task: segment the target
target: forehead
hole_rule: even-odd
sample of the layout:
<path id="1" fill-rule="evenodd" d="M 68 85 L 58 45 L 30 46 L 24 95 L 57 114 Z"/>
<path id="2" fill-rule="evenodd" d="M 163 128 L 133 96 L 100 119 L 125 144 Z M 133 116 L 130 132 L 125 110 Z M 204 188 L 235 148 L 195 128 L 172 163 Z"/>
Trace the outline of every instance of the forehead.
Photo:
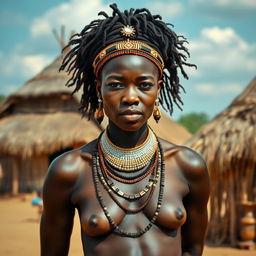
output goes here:
<path id="1" fill-rule="evenodd" d="M 101 73 L 102 76 L 104 76 L 114 72 L 114 73 L 127 74 L 127 75 L 132 74 L 150 74 L 150 75 L 158 77 L 159 73 L 157 66 L 152 62 L 146 58 L 141 56 L 135 55 L 123 55 L 114 58 L 108 61 L 103 67 Z"/>

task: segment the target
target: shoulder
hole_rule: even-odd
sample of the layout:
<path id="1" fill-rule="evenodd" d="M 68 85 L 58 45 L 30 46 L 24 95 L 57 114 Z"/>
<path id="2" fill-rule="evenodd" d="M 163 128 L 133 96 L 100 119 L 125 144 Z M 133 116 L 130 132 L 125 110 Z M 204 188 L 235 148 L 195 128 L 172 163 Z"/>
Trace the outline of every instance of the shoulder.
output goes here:
<path id="1" fill-rule="evenodd" d="M 53 160 L 49 167 L 48 172 L 46 178 L 46 184 L 50 182 L 55 182 L 55 184 L 58 183 L 63 185 L 71 183 L 73 183 L 76 179 L 79 174 L 81 167 L 82 162 L 80 157 L 81 151 L 79 150 L 73 150 L 65 153 L 59 156 Z"/>
<path id="2" fill-rule="evenodd" d="M 205 162 L 201 155 L 197 152 L 190 148 L 184 146 L 180 146 L 180 150 L 178 151 L 177 156 L 176 158 L 178 163 L 180 164 L 183 169 L 190 169 L 192 173 L 196 174 L 195 175 L 205 171 L 207 170 L 207 167 Z"/>
<path id="3" fill-rule="evenodd" d="M 200 154 L 190 148 L 184 146 L 180 146 L 180 150 L 178 151 L 176 156 L 176 160 L 180 167 L 183 171 L 183 174 L 190 180 L 201 178 L 205 178 L 204 177 L 208 179 L 208 172 L 206 164 L 204 160 Z"/>
<path id="4" fill-rule="evenodd" d="M 87 144 L 80 148 L 69 151 L 61 155 L 52 161 L 52 162 L 49 167 L 46 179 L 46 183 L 48 179 L 49 180 L 57 182 L 62 184 L 63 185 L 73 183 L 74 184 L 76 180 L 82 171 L 90 167 L 90 165 L 92 157 L 92 146 L 93 142 L 92 142 L 88 144 Z"/>
<path id="5" fill-rule="evenodd" d="M 167 141 L 160 139 L 161 144 L 164 152 L 165 159 L 168 160 L 168 158 L 170 158 L 174 157 L 178 165 L 182 170 L 183 174 L 188 178 L 199 178 L 197 177 L 208 175 L 207 167 L 205 162 L 201 155 L 197 152 L 190 148 L 185 146 L 176 145 Z"/>

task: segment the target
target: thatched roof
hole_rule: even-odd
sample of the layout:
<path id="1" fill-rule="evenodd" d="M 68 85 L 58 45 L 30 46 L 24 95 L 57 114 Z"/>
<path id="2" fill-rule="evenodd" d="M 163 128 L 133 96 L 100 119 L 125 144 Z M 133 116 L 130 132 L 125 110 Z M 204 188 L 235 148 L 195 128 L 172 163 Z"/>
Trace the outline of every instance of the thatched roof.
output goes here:
<path id="1" fill-rule="evenodd" d="M 52 96 L 71 95 L 73 88 L 69 88 L 65 86 L 68 76 L 66 72 L 59 72 L 59 68 L 63 58 L 59 56 L 49 65 L 38 74 L 24 84 L 24 85 L 11 95 L 10 95 L 0 108 L 0 114 L 6 112 L 7 114 L 0 119 L 0 154 L 18 155 L 25 158 L 34 155 L 50 154 L 74 145 L 86 143 L 97 137 L 99 133 L 102 129 L 94 120 L 88 121 L 87 118 L 81 118 L 81 114 L 77 112 L 62 112 L 61 109 L 57 112 L 53 113 L 33 113 L 33 107 L 31 107 L 31 113 L 24 114 L 20 113 L 13 114 L 8 112 L 11 106 L 32 98 L 44 97 L 47 105 L 47 97 Z M 78 105 L 80 94 L 76 94 L 74 97 Z"/>
<path id="2" fill-rule="evenodd" d="M 162 110 L 162 116 L 159 122 L 157 124 L 153 118 L 149 118 L 149 125 L 159 137 L 175 144 L 181 145 L 182 144 L 191 137 L 191 133 L 185 128 L 179 124 L 172 120 L 165 114 L 164 114 Z"/>
<path id="3" fill-rule="evenodd" d="M 190 146 L 203 155 L 207 163 L 209 169 L 212 185 L 210 207 L 210 216 L 209 239 L 213 242 L 223 242 L 229 239 L 233 244 L 237 236 L 237 214 L 236 203 L 244 198 L 248 198 L 248 200 L 255 200 L 256 172 L 256 77 L 248 86 L 223 112 L 218 115 L 210 122 L 202 127 L 186 144 Z"/>
<path id="4" fill-rule="evenodd" d="M 93 121 L 89 121 L 85 118 L 81 119 L 80 115 L 76 113 L 60 113 L 46 114 L 21 114 L 9 116 L 0 120 L 0 154 L 18 155 L 25 158 L 34 155 L 47 155 L 68 147 L 74 145 L 87 143 L 97 137 L 100 131 L 94 123 Z"/>
<path id="5" fill-rule="evenodd" d="M 8 97 L 6 99 L 0 107 L 0 115 L 7 111 L 11 106 L 16 104 L 20 101 L 25 100 L 29 98 L 46 97 L 51 96 L 70 95 L 75 88 L 67 87 L 65 85 L 69 77 L 67 73 L 63 71 L 59 73 L 59 68 L 61 64 L 62 60 L 62 55 L 60 55 L 51 63 L 46 67 L 39 73 L 31 79 L 26 82 L 23 86 L 13 93 Z M 79 93 L 74 94 L 73 98 L 79 103 L 81 95 L 81 92 L 77 92 Z"/>
<path id="6" fill-rule="evenodd" d="M 10 96 L 13 97 L 33 97 L 54 95 L 65 94 L 70 94 L 73 90 L 73 88 L 69 88 L 64 86 L 68 78 L 67 73 L 63 71 L 59 73 L 59 68 L 61 64 L 62 60 L 62 56 L 58 56 L 52 63 L 46 67 L 38 74 L 34 77 L 28 81 L 19 89 Z"/>
<path id="7" fill-rule="evenodd" d="M 220 167 L 219 171 L 223 171 L 225 166 L 233 161 L 251 161 L 256 163 L 256 88 L 256 77 L 243 92 L 232 102 L 228 108 L 218 115 L 210 122 L 202 127 L 187 143 L 195 149 L 203 154 L 207 161 L 208 165 L 216 165 L 217 160 Z"/>

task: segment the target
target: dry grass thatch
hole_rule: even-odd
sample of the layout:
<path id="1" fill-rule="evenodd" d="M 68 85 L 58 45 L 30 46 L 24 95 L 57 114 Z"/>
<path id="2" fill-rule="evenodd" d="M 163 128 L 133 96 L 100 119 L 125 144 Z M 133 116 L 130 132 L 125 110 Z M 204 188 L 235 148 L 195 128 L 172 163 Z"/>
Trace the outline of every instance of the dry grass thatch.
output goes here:
<path id="1" fill-rule="evenodd" d="M 164 114 L 162 110 L 162 116 L 159 122 L 157 124 L 155 121 L 152 116 L 149 120 L 149 125 L 159 137 L 175 144 L 181 145 L 182 144 L 191 137 L 191 133 L 185 128 L 179 124 L 172 120 L 165 114 Z"/>
<path id="2" fill-rule="evenodd" d="M 34 77 L 28 81 L 19 89 L 10 96 L 13 97 L 26 97 L 24 98 L 32 97 L 36 97 L 47 96 L 57 94 L 66 93 L 70 94 L 72 92 L 73 88 L 69 88 L 65 86 L 64 86 L 68 78 L 68 76 L 66 72 L 59 72 L 59 68 L 61 64 L 62 60 L 62 56 L 58 56 L 52 63 L 46 67 L 38 74 Z"/>
<path id="3" fill-rule="evenodd" d="M 81 116 L 77 113 L 60 113 L 44 114 L 24 114 L 12 115 L 1 120 L 0 121 L 0 154 L 18 155 L 23 158 L 27 158 L 36 155 L 48 155 L 60 150 L 74 145 L 78 145 L 86 143 L 97 137 L 101 130 L 93 121 L 89 121 L 85 118 L 81 119 Z"/>
<path id="4" fill-rule="evenodd" d="M 216 243 L 221 243 L 227 240 L 234 244 L 238 236 L 238 209 L 237 202 L 245 198 L 249 200 L 255 200 L 256 194 L 256 122 L 256 77 L 243 92 L 232 102 L 230 106 L 217 116 L 209 123 L 204 126 L 186 143 L 191 147 L 200 153 L 206 160 L 210 175 L 212 187 L 211 190 L 211 199 L 209 204 L 210 216 L 210 223 L 208 235 L 209 240 Z"/>

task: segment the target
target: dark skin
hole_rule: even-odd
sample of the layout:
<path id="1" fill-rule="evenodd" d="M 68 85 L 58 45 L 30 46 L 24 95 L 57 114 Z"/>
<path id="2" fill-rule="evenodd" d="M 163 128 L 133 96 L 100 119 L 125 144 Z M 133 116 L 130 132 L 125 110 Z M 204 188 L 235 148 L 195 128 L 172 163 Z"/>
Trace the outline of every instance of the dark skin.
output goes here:
<path id="1" fill-rule="evenodd" d="M 159 139 L 164 150 L 165 172 L 165 182 L 163 203 L 157 220 L 151 229 L 139 238 L 130 238 L 118 236 L 112 232 L 111 227 L 95 195 L 91 164 L 92 154 L 97 149 L 97 139 L 79 149 L 69 152 L 56 159 L 49 168 L 44 187 L 44 211 L 41 221 L 41 255 L 61 256 L 68 255 L 69 243 L 72 230 L 75 209 L 77 208 L 80 218 L 83 247 L 85 256 L 168 256 L 197 256 L 202 255 L 204 240 L 207 224 L 207 203 L 209 195 L 209 179 L 206 166 L 201 157 L 192 150 L 185 147 L 177 146 L 169 142 Z M 104 110 L 109 119 L 108 134 L 113 143 L 121 147 L 133 147 L 142 143 L 147 135 L 147 120 L 151 116 L 155 101 L 161 87 L 158 69 L 152 62 L 142 56 L 126 55 L 111 59 L 102 69 L 100 78 L 96 82 L 99 97 L 103 98 Z M 132 232 L 142 229 L 148 224 L 148 219 L 153 215 L 156 208 L 159 186 L 157 186 L 147 206 L 140 213 L 128 215 L 110 198 L 105 190 L 101 187 L 102 193 L 110 214 L 114 221 L 127 231 Z M 147 179 L 131 185 L 115 182 L 122 190 L 132 194 L 144 187 Z M 129 208 L 137 208 L 145 201 L 144 197 L 134 202 L 120 201 Z"/>

